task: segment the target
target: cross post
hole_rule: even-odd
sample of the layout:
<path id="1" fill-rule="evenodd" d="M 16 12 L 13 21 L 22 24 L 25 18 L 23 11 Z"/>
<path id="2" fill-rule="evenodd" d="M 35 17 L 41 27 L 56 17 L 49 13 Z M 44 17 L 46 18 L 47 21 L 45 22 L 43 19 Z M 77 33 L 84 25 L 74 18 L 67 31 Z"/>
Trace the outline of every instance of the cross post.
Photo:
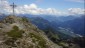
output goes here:
<path id="1" fill-rule="evenodd" d="M 11 5 L 10 6 L 12 7 L 13 11 L 13 16 L 15 16 L 15 11 L 14 10 L 16 6 L 14 3 Z"/>

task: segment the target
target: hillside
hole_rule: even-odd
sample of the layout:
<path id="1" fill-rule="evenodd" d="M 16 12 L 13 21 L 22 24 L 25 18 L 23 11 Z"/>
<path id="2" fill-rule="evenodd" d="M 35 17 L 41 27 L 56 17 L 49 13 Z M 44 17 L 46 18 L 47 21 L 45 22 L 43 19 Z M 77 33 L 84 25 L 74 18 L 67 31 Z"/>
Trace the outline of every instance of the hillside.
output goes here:
<path id="1" fill-rule="evenodd" d="M 62 48 L 62 46 L 60 46 L 54 43 L 50 40 L 48 39 L 44 32 L 40 30 L 35 26 L 31 23 L 30 22 L 30 21 L 23 17 L 22 19 L 22 17 L 12 16 L 8 16 L 1 21 L 0 22 L 0 48 Z"/>
<path id="2" fill-rule="evenodd" d="M 40 29 L 43 30 L 50 26 L 50 24 L 49 26 L 50 22 L 40 17 L 34 17 L 30 18 L 30 21 Z"/>
<path id="3" fill-rule="evenodd" d="M 76 27 L 77 30 L 77 27 L 81 27 L 80 30 L 81 30 L 82 27 L 84 27 L 83 23 L 84 24 L 84 20 L 82 19 L 82 17 L 76 17 L 75 19 L 67 20 L 63 22 L 60 22 L 60 23 L 56 21 L 50 22 L 47 20 L 41 17 L 32 17 L 30 19 L 33 24 L 36 25 L 39 29 L 43 30 L 50 40 L 52 40 L 55 43 L 61 46 L 63 46 L 63 48 L 84 48 L 84 41 L 85 41 L 85 38 L 80 35 L 79 35 L 80 33 L 77 34 L 75 32 L 72 31 L 75 30 L 74 28 L 73 29 L 71 28 L 72 26 Z M 82 24 L 82 25 L 78 25 L 78 26 L 76 26 L 77 22 L 78 24 Z M 73 22 L 72 24 L 71 22 Z M 68 25 L 70 25 L 70 27 Z M 84 16 L 83 17 L 84 18 Z M 66 23 L 66 22 L 68 22 Z M 73 25 L 73 24 L 75 24 Z M 82 30 L 84 30 L 82 29 Z M 82 21 L 82 22 L 81 21 Z M 75 23 L 76 22 L 76 23 Z M 78 22 L 79 22 L 79 23 Z M 80 22 L 81 22 L 81 23 Z M 84 35 L 84 34 L 83 34 Z M 76 40 L 76 41 L 75 41 Z M 71 46 L 70 46 L 71 45 Z"/>
<path id="4" fill-rule="evenodd" d="M 72 29 L 74 33 L 79 34 L 83 36 L 85 36 L 85 29 L 84 31 L 85 23 L 85 15 L 80 17 L 79 17 L 73 20 L 71 20 L 64 22 L 61 26 L 65 27 L 70 28 Z"/>
<path id="5" fill-rule="evenodd" d="M 85 36 L 84 23 L 85 25 L 85 15 L 80 15 L 78 16 L 62 16 L 58 17 L 50 16 L 52 17 L 49 16 L 43 17 L 44 19 L 49 21 L 52 22 L 50 23 L 54 25 L 52 25 L 56 31 L 56 28 L 61 27 L 65 28 L 69 28 L 71 30 L 76 34 L 78 34 L 84 36 Z"/>

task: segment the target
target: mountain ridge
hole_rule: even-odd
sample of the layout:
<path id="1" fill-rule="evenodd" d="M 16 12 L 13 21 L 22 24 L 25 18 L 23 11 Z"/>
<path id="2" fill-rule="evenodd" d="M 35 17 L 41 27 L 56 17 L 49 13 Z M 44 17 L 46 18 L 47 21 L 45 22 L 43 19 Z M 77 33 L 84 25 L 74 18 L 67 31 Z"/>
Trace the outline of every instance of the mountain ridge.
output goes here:
<path id="1" fill-rule="evenodd" d="M 55 47 L 59 48 L 61 47 L 57 45 L 48 39 L 46 35 L 45 35 L 43 31 L 39 30 L 37 27 L 30 23 L 30 21 L 25 18 L 14 16 L 8 16 L 0 22 L 0 35 L 1 33 L 0 38 L 0 48 L 7 48 L 11 47 L 20 48 L 57 48 Z"/>

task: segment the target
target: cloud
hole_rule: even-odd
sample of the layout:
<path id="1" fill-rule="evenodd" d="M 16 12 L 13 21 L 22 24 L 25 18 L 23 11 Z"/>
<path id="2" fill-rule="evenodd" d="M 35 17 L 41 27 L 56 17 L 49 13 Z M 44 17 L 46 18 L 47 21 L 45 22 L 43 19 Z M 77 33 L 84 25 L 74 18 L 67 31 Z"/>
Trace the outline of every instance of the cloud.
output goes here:
<path id="1" fill-rule="evenodd" d="M 29 7 L 36 9 L 37 7 L 37 5 L 36 5 L 32 3 L 32 4 L 29 5 Z"/>
<path id="2" fill-rule="evenodd" d="M 45 14 L 56 15 L 60 15 L 61 13 L 61 12 L 55 9 L 51 8 L 44 9 L 40 8 L 39 9 L 37 5 L 32 3 L 33 4 L 27 5 L 19 6 L 15 9 L 16 13 L 21 14 L 19 13 L 28 14 L 36 14 L 34 15 L 39 14 Z"/>
<path id="3" fill-rule="evenodd" d="M 8 12 L 12 12 L 11 9 L 12 9 L 7 1 L 8 0 L 1 0 L 0 3 L 0 11 L 2 12 L 6 12 L 4 13 Z"/>
<path id="4" fill-rule="evenodd" d="M 80 14 L 84 14 L 85 13 L 85 9 L 77 8 L 69 8 L 68 11 L 68 13 L 73 15 Z"/>
<path id="5" fill-rule="evenodd" d="M 35 4 L 33 3 L 28 5 L 26 4 L 27 5 L 17 6 L 15 9 L 15 13 L 18 14 L 29 14 L 38 15 L 42 14 L 53 15 L 73 15 L 84 14 L 85 10 L 85 9 L 77 8 L 70 8 L 66 10 L 69 12 L 64 12 L 54 8 L 48 8 L 46 9 L 40 8 Z M 1 1 L 0 4 L 0 12 L 5 13 L 12 14 L 12 7 L 10 7 L 10 4 L 5 0 L 3 1 Z"/>
<path id="6" fill-rule="evenodd" d="M 26 14 L 39 14 L 38 11 L 37 5 L 36 5 L 32 3 L 33 4 L 28 5 L 18 6 L 15 10 L 16 13 L 21 14 L 19 13 Z"/>
<path id="7" fill-rule="evenodd" d="M 66 0 L 69 1 L 75 2 L 84 3 L 85 1 L 85 0 Z"/>

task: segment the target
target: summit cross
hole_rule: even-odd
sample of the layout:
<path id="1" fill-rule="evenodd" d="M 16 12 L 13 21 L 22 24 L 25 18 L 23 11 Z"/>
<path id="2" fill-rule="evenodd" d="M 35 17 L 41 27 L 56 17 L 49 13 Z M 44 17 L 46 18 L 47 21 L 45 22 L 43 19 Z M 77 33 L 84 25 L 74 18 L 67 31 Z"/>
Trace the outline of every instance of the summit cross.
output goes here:
<path id="1" fill-rule="evenodd" d="M 13 11 L 13 16 L 15 16 L 15 9 L 16 5 L 13 3 L 14 4 L 10 5 L 12 7 Z"/>

